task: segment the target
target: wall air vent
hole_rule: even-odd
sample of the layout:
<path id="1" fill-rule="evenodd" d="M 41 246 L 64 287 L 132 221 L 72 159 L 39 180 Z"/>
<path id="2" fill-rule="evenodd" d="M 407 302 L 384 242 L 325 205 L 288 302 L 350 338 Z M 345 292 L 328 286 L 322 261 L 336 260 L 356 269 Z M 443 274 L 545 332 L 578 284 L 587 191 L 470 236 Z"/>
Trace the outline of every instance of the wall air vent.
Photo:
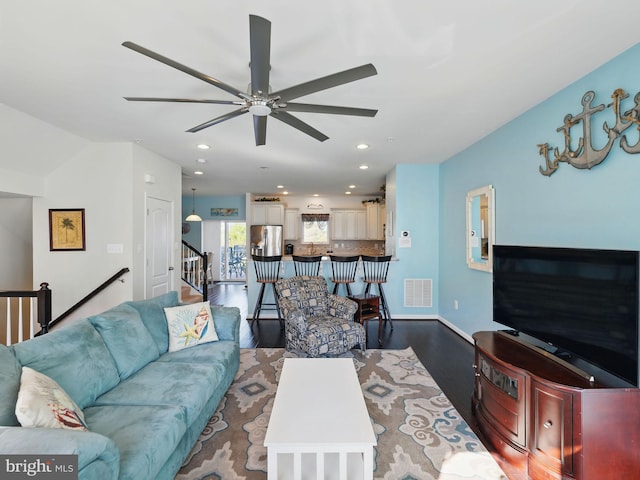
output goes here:
<path id="1" fill-rule="evenodd" d="M 432 307 L 432 279 L 404 279 L 404 307 Z"/>

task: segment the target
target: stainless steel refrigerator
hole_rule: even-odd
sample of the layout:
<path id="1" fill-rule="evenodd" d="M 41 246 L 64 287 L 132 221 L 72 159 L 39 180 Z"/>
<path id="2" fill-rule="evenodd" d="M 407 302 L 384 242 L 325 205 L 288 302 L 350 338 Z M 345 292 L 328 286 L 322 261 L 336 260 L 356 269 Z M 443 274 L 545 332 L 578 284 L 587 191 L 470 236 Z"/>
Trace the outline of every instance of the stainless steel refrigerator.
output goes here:
<path id="1" fill-rule="evenodd" d="M 282 255 L 283 247 L 283 225 L 254 225 L 250 227 L 250 250 L 252 255 L 271 256 Z"/>

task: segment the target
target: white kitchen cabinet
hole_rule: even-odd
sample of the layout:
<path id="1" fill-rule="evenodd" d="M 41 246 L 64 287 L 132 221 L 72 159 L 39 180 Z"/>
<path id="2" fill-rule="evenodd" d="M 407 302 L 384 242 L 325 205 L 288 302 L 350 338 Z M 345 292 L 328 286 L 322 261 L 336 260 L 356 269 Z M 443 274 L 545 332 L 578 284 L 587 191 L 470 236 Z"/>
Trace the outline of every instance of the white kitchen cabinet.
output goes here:
<path id="1" fill-rule="evenodd" d="M 301 220 L 299 209 L 295 208 L 285 208 L 284 213 L 284 238 L 287 240 L 298 240 L 299 236 L 299 228 Z"/>
<path id="2" fill-rule="evenodd" d="M 284 225 L 284 206 L 281 204 L 273 204 L 264 202 L 266 203 L 254 203 L 251 207 L 251 225 Z"/>
<path id="3" fill-rule="evenodd" d="M 367 203 L 366 208 L 366 224 L 367 234 L 366 238 L 370 240 L 384 240 L 385 238 L 384 228 L 385 218 L 385 205 L 378 203 Z"/>
<path id="4" fill-rule="evenodd" d="M 334 240 L 363 240 L 367 238 L 366 223 L 366 210 L 362 209 L 331 209 L 331 238 Z"/>

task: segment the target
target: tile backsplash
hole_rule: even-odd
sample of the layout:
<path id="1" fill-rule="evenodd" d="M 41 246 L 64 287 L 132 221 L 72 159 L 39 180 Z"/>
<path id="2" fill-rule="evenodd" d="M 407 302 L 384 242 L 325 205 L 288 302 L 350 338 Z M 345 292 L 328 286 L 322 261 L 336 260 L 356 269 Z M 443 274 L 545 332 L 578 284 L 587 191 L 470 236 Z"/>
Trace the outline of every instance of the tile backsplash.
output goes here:
<path id="1" fill-rule="evenodd" d="M 289 241 L 285 240 L 285 245 L 290 243 L 294 245 L 294 255 L 317 255 L 330 253 L 336 255 L 384 255 L 385 249 L 385 242 L 382 240 L 335 240 L 328 244 L 314 244 L 312 249 L 312 244 L 304 243 L 300 241 Z"/>

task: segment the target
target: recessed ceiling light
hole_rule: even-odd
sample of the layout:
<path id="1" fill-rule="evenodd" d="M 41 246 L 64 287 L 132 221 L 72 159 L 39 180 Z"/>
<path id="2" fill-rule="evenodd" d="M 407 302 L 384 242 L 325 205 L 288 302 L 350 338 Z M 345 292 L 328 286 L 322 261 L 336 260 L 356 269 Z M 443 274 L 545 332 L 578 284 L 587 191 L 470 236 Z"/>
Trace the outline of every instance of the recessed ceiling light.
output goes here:
<path id="1" fill-rule="evenodd" d="M 369 145 L 364 143 L 361 143 L 356 146 L 357 149 L 361 150 L 368 149 L 369 147 Z"/>
<path id="2" fill-rule="evenodd" d="M 365 170 L 369 168 L 368 165 L 364 164 L 363 164 L 358 167 L 362 170 Z"/>
<path id="3" fill-rule="evenodd" d="M 316 194 L 311 195 L 314 197 L 319 197 L 319 194 L 316 193 Z"/>
<path id="4" fill-rule="evenodd" d="M 347 195 L 351 195 L 352 192 L 350 191 L 345 191 L 346 196 Z"/>
<path id="5" fill-rule="evenodd" d="M 288 191 L 284 191 L 282 192 L 284 195 L 288 195 L 290 193 Z"/>
<path id="6" fill-rule="evenodd" d="M 356 185 L 349 185 L 348 187 L 349 189 L 353 189 L 356 188 Z"/>
<path id="7" fill-rule="evenodd" d="M 202 171 L 194 171 L 194 174 L 197 175 L 203 175 L 204 172 Z"/>
<path id="8" fill-rule="evenodd" d="M 277 188 L 280 189 L 284 188 L 284 186 L 282 185 L 277 185 Z"/>
<path id="9" fill-rule="evenodd" d="M 198 163 L 203 164 L 207 163 L 207 160 L 203 158 L 199 158 L 195 161 Z"/>
<path id="10" fill-rule="evenodd" d="M 203 150 L 207 150 L 211 148 L 209 145 L 205 144 L 199 144 L 198 143 L 197 148 Z"/>

